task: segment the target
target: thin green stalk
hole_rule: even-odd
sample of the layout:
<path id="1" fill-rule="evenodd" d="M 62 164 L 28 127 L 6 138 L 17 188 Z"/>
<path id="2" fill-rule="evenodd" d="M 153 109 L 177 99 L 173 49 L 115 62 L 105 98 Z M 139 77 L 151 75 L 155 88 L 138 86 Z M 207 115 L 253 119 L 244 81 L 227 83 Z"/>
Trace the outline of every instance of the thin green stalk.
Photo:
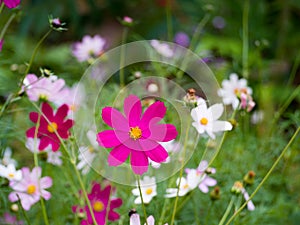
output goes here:
<path id="1" fill-rule="evenodd" d="M 243 19 L 243 42 L 242 57 L 243 67 L 243 71 L 242 73 L 244 78 L 248 79 L 249 73 L 249 64 L 248 60 L 249 48 L 249 30 L 248 32 L 249 24 L 249 9 L 250 7 L 249 0 L 245 0 L 244 2 Z"/>
<path id="2" fill-rule="evenodd" d="M 297 54 L 299 55 L 297 55 L 291 71 L 288 82 L 287 83 L 288 86 L 292 85 L 292 83 L 294 80 L 295 76 L 297 72 L 298 66 L 299 68 L 300 60 L 300 53 Z"/>
<path id="3" fill-rule="evenodd" d="M 208 220 L 210 216 L 211 210 L 213 207 L 215 201 L 211 201 L 208 209 L 207 212 L 205 219 L 205 224 L 208 224 Z"/>
<path id="4" fill-rule="evenodd" d="M 146 222 L 146 225 L 148 225 L 147 216 L 147 215 L 144 202 L 143 199 L 141 188 L 140 181 L 140 177 L 138 176 L 137 175 L 138 187 L 141 199 L 143 211 Z"/>
<path id="5" fill-rule="evenodd" d="M 172 21 L 171 6 L 171 0 L 167 0 L 166 11 L 167 28 L 168 40 L 169 41 L 171 42 L 172 40 L 173 32 Z"/>
<path id="6" fill-rule="evenodd" d="M 218 225 L 223 225 L 231 210 L 233 205 L 235 196 L 232 196 L 232 197 L 223 216 L 221 220 Z"/>
<path id="7" fill-rule="evenodd" d="M 179 197 L 179 193 L 181 181 L 182 175 L 183 177 L 183 172 L 185 156 L 187 147 L 188 136 L 190 127 L 190 121 L 191 117 L 190 119 L 189 117 L 188 126 L 186 130 L 185 139 L 183 149 L 183 154 L 181 166 L 179 179 L 175 202 L 172 215 L 171 224 L 172 225 L 174 224 L 176 211 L 178 203 Z"/>
<path id="8" fill-rule="evenodd" d="M 263 179 L 259 184 L 257 187 L 246 202 L 236 211 L 235 212 L 231 217 L 226 224 L 227 225 L 229 225 L 233 220 L 244 208 L 247 204 L 256 194 L 265 182 L 269 177 L 270 175 L 278 164 L 279 162 L 282 158 L 286 152 L 297 136 L 300 130 L 300 128 L 299 126 L 293 135 L 288 143 L 283 150 L 280 155 L 274 163 Z"/>
<path id="9" fill-rule="evenodd" d="M 16 15 L 16 13 L 13 13 L 8 20 L 4 26 L 0 34 L 0 40 L 3 39 L 4 35 L 6 32 L 6 31 L 14 18 Z"/>
<path id="10" fill-rule="evenodd" d="M 122 37 L 122 41 L 120 60 L 120 73 L 119 71 L 120 77 L 120 84 L 121 88 L 125 86 L 125 80 L 124 71 L 125 55 L 125 45 L 127 37 L 128 32 L 128 28 L 126 26 L 123 31 Z"/>
<path id="11" fill-rule="evenodd" d="M 4 2 L 2 1 L 0 8 L 0 15 L 2 13 L 4 6 Z"/>
<path id="12" fill-rule="evenodd" d="M 91 214 L 94 225 L 97 225 L 97 222 L 94 215 L 93 209 L 90 202 L 88 198 L 87 192 L 84 185 L 81 177 L 78 170 L 77 169 L 76 165 L 76 161 L 75 159 L 71 159 L 71 157 L 69 153 L 65 144 L 57 132 L 56 130 L 55 133 L 59 139 L 62 146 L 65 152 L 69 158 L 72 165 L 74 169 L 79 182 L 81 188 L 86 202 L 89 209 L 90 213 Z M 33 106 L 37 109 L 39 113 L 43 114 L 43 113 L 39 107 L 33 102 L 31 102 Z M 51 125 L 51 123 L 45 115 L 44 117 L 49 125 Z"/>

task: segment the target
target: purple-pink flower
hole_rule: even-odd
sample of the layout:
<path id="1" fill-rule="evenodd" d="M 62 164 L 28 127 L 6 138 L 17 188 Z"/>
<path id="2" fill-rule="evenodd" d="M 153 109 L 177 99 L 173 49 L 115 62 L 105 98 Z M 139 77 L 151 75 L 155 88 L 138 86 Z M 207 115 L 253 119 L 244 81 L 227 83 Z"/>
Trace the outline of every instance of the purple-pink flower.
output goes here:
<path id="1" fill-rule="evenodd" d="M 113 210 L 123 205 L 122 204 L 122 199 L 119 198 L 111 199 L 110 195 L 111 195 L 112 188 L 110 185 L 106 186 L 102 191 L 100 184 L 96 183 L 94 183 L 90 194 L 88 194 L 88 198 L 90 202 L 93 209 L 93 213 L 98 225 L 105 225 L 106 223 L 106 216 L 108 212 L 108 220 L 113 221 L 117 221 L 120 217 L 120 215 Z M 71 210 L 75 213 L 80 212 L 84 212 L 86 213 L 87 219 L 82 220 L 80 224 L 83 225 L 92 225 L 94 224 L 92 218 L 89 208 L 86 205 L 83 209 L 79 206 L 73 206 Z"/>
<path id="2" fill-rule="evenodd" d="M 4 4 L 3 3 L 9 8 L 13 8 L 17 7 L 20 3 L 20 0 L 0 0 L 0 5 Z"/>
<path id="3" fill-rule="evenodd" d="M 166 114 L 166 108 L 163 102 L 158 101 L 149 106 L 142 116 L 142 107 L 140 99 L 134 95 L 129 95 L 124 102 L 124 115 L 117 110 L 111 107 L 105 107 L 102 111 L 102 118 L 106 124 L 113 128 L 113 130 L 108 130 L 98 133 L 97 138 L 99 145 L 100 145 L 106 148 L 113 148 L 108 157 L 108 164 L 111 166 L 117 166 L 125 162 L 125 161 L 130 155 L 130 162 L 134 173 L 140 175 L 144 173 L 148 170 L 149 161 L 148 158 L 158 163 L 164 162 L 168 158 L 168 153 L 158 142 L 166 142 L 175 139 L 177 135 L 177 131 L 175 126 L 170 124 L 161 124 L 159 123 Z"/>
<path id="4" fill-rule="evenodd" d="M 19 222 L 16 217 L 17 216 L 14 216 L 6 212 L 3 214 L 3 218 L 0 218 L 0 224 L 11 225 L 22 225 L 24 224 L 23 221 L 19 220 Z"/>
<path id="5" fill-rule="evenodd" d="M 9 185 L 14 191 L 10 193 L 8 197 L 11 202 L 15 202 L 19 200 L 20 199 L 22 207 L 23 207 L 25 211 L 30 209 L 32 205 L 39 201 L 41 197 L 45 199 L 45 200 L 49 200 L 51 197 L 51 193 L 44 189 L 48 188 L 52 186 L 52 180 L 49 176 L 41 178 L 41 172 L 42 172 L 40 167 L 36 167 L 32 169 L 32 172 L 30 172 L 29 168 L 25 167 L 23 168 L 22 169 L 22 177 L 23 177 L 21 181 L 11 181 Z"/>
<path id="6" fill-rule="evenodd" d="M 30 120 L 35 123 L 39 122 L 39 126 L 37 132 L 36 137 L 35 136 L 36 130 L 36 126 L 32 127 L 26 131 L 26 136 L 29 138 L 40 138 L 40 142 L 38 148 L 39 150 L 43 150 L 49 145 L 51 145 L 54 152 L 58 150 L 60 146 L 60 139 L 67 139 L 70 134 L 69 129 L 74 125 L 74 121 L 70 119 L 65 120 L 69 110 L 69 107 L 65 104 L 59 107 L 55 115 L 53 110 L 48 103 L 44 102 L 41 108 L 43 115 L 41 116 L 36 112 L 31 112 L 29 116 Z"/>

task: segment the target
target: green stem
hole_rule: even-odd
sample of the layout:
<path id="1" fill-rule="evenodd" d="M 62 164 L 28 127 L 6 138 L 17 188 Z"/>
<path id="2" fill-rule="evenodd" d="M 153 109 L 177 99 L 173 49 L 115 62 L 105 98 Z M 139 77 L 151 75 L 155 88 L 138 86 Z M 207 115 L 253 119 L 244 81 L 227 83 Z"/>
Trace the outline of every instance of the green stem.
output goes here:
<path id="1" fill-rule="evenodd" d="M 188 135 L 190 127 L 190 119 L 191 119 L 189 116 L 188 126 L 186 130 L 185 139 L 183 149 L 183 154 L 181 166 L 179 179 L 177 193 L 176 192 L 176 197 L 174 206 L 171 221 L 171 225 L 173 225 L 175 220 L 176 211 L 178 203 L 179 197 L 179 193 L 181 181 L 181 179 L 183 175 L 184 164 L 186 151 L 187 147 Z"/>
<path id="2" fill-rule="evenodd" d="M 204 26 L 206 25 L 210 18 L 210 14 L 205 14 L 203 18 L 201 19 L 196 28 L 192 38 L 191 41 L 191 43 L 189 49 L 193 51 L 196 45 L 196 44 L 199 40 L 200 35 L 202 30 L 203 30 Z"/>
<path id="3" fill-rule="evenodd" d="M 3 39 L 4 35 L 6 32 L 6 31 L 14 18 L 16 15 L 16 13 L 13 13 L 8 20 L 4 26 L 0 34 L 0 40 Z"/>
<path id="4" fill-rule="evenodd" d="M 221 220 L 218 225 L 223 225 L 231 210 L 233 205 L 235 196 L 232 196 L 231 200 L 228 205 L 226 210 Z"/>
<path id="5" fill-rule="evenodd" d="M 259 184 L 257 187 L 246 202 L 236 211 L 235 212 L 232 216 L 228 221 L 226 224 L 227 225 L 229 225 L 238 214 L 245 208 L 247 204 L 256 194 L 268 178 L 284 155 L 297 136 L 300 130 L 300 128 L 299 126 L 288 143 L 283 150 L 280 155 L 274 163 L 263 179 Z"/>
<path id="6" fill-rule="evenodd" d="M 143 211 L 146 222 L 146 225 L 148 225 L 147 216 L 147 215 L 144 202 L 143 199 L 141 188 L 140 182 L 140 178 L 138 175 L 137 179 L 138 183 L 138 187 L 141 199 Z"/>
<path id="7" fill-rule="evenodd" d="M 171 0 L 167 0 L 166 11 L 167 28 L 168 40 L 169 41 L 171 42 L 172 40 L 173 31 L 172 22 L 171 5 Z"/>
<path id="8" fill-rule="evenodd" d="M 121 88 L 125 86 L 125 79 L 124 72 L 125 56 L 125 45 L 127 37 L 128 32 L 128 28 L 126 26 L 123 31 L 122 37 L 122 41 L 120 60 L 120 73 L 119 71 L 120 77 L 120 84 Z"/>
<path id="9" fill-rule="evenodd" d="M 297 54 L 299 55 L 297 55 L 291 71 L 288 82 L 287 83 L 288 86 L 292 85 L 292 83 L 294 80 L 295 76 L 297 72 L 298 66 L 299 68 L 300 58 L 300 53 Z"/>
<path id="10" fill-rule="evenodd" d="M 4 6 L 4 2 L 2 1 L 0 8 L 0 15 L 2 13 Z"/>
<path id="11" fill-rule="evenodd" d="M 248 29 L 249 25 L 249 9 L 250 7 L 249 0 L 245 0 L 244 2 L 243 19 L 243 46 L 242 53 L 243 71 L 243 77 L 247 79 L 248 79 L 249 73 L 248 57 L 249 51 L 249 33 Z"/>

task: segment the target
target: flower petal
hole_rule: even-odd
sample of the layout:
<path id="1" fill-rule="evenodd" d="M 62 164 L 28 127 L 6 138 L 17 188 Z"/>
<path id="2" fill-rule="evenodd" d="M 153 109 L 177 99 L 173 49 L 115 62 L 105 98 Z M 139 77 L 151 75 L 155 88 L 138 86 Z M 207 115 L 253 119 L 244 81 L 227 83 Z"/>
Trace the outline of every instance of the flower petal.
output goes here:
<path id="1" fill-rule="evenodd" d="M 39 114 L 36 112 L 30 112 L 29 117 L 32 122 L 37 123 L 38 122 Z"/>
<path id="2" fill-rule="evenodd" d="M 218 182 L 214 179 L 210 177 L 206 176 L 202 182 L 203 183 L 208 186 L 215 186 L 217 183 Z"/>
<path id="3" fill-rule="evenodd" d="M 102 109 L 102 118 L 105 123 L 111 127 L 115 128 L 116 130 L 120 130 L 128 132 L 129 130 L 129 125 L 127 119 L 117 110 L 111 107 L 106 107 Z"/>
<path id="4" fill-rule="evenodd" d="M 40 179 L 40 186 L 43 190 L 44 189 L 48 188 L 52 186 L 52 181 L 51 177 L 47 176 Z"/>
<path id="5" fill-rule="evenodd" d="M 141 225 L 140 218 L 139 214 L 135 213 L 131 215 L 130 218 L 130 225 Z"/>
<path id="6" fill-rule="evenodd" d="M 136 151 L 132 150 L 131 153 L 131 166 L 133 170 L 134 173 L 137 174 L 141 175 L 146 172 L 147 172 L 148 168 L 148 163 L 149 165 L 148 159 L 145 153 L 141 151 Z"/>
<path id="7" fill-rule="evenodd" d="M 209 106 L 208 113 L 212 115 L 213 120 L 216 120 L 220 118 L 223 113 L 224 109 L 223 105 L 221 104 L 216 104 L 212 105 L 210 108 Z"/>
<path id="8" fill-rule="evenodd" d="M 54 122 L 62 123 L 64 119 L 67 115 L 69 110 L 69 108 L 67 104 L 63 104 L 63 105 L 59 107 L 54 117 Z"/>
<path id="9" fill-rule="evenodd" d="M 123 142 L 124 142 L 125 137 L 127 139 L 130 137 L 124 132 L 116 132 L 113 130 L 106 130 L 97 134 L 97 140 L 100 146 L 102 146 L 106 148 L 111 148 L 119 145 Z"/>
<path id="10" fill-rule="evenodd" d="M 20 4 L 20 0 L 3 0 L 3 1 L 8 8 L 14 8 L 18 6 Z"/>
<path id="11" fill-rule="evenodd" d="M 146 155 L 152 160 L 158 163 L 164 162 L 168 156 L 168 152 L 160 145 L 158 143 L 158 145 L 155 149 L 148 151 L 145 152 Z"/>
<path id="12" fill-rule="evenodd" d="M 121 144 L 113 149 L 110 153 L 108 157 L 108 162 L 109 166 L 117 166 L 125 162 L 125 161 L 128 157 L 131 151 L 129 148 Z"/>
<path id="13" fill-rule="evenodd" d="M 142 111 L 141 101 L 140 100 L 137 96 L 133 95 L 129 95 L 124 101 L 124 112 L 129 122 L 129 126 L 132 127 L 139 125 L 141 115 Z"/>
<path id="14" fill-rule="evenodd" d="M 232 129 L 232 124 L 230 122 L 226 121 L 214 121 L 213 124 L 212 131 L 215 132 L 223 131 L 227 131 Z"/>
<path id="15" fill-rule="evenodd" d="M 29 138 L 34 138 L 35 134 L 36 127 L 33 127 L 29 128 L 26 132 L 26 136 Z"/>
<path id="16" fill-rule="evenodd" d="M 45 149 L 50 143 L 50 139 L 49 138 L 45 136 L 46 137 L 44 137 L 40 139 L 40 143 L 38 149 L 41 151 Z"/>
<path id="17" fill-rule="evenodd" d="M 150 136 L 147 138 L 161 142 L 166 142 L 172 140 L 176 138 L 178 133 L 175 126 L 170 124 L 153 124 L 155 125 L 150 125 Z"/>
<path id="18" fill-rule="evenodd" d="M 154 103 L 147 108 L 141 120 L 140 127 L 142 129 L 148 128 L 150 122 L 152 123 L 156 123 L 160 121 L 165 115 L 166 111 L 166 108 L 163 102 L 158 101 Z"/>
<path id="19" fill-rule="evenodd" d="M 42 110 L 43 114 L 49 121 L 53 121 L 53 110 L 50 105 L 46 102 L 45 101 L 42 105 Z"/>

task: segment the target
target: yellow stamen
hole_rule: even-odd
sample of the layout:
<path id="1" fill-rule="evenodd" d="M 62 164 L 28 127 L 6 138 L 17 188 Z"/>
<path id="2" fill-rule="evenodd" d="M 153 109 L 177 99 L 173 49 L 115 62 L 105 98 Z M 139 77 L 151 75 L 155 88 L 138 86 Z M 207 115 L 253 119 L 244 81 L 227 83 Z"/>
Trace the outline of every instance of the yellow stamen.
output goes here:
<path id="1" fill-rule="evenodd" d="M 8 177 L 13 178 L 14 178 L 14 174 L 13 173 L 9 173 L 8 176 Z"/>
<path id="2" fill-rule="evenodd" d="M 183 186 L 183 189 L 187 189 L 189 186 L 190 185 L 186 184 Z"/>
<path id="3" fill-rule="evenodd" d="M 134 139 L 135 140 L 139 139 L 140 137 L 141 139 L 142 134 L 142 130 L 137 126 L 135 127 L 131 127 L 129 132 L 130 138 Z"/>
<path id="4" fill-rule="evenodd" d="M 32 194 L 35 193 L 36 189 L 36 186 L 32 184 L 27 187 L 27 192 L 28 194 Z"/>
<path id="5" fill-rule="evenodd" d="M 205 125 L 207 125 L 208 121 L 207 118 L 203 117 L 200 121 L 200 124 Z"/>
<path id="6" fill-rule="evenodd" d="M 96 201 L 93 203 L 93 207 L 94 211 L 99 212 L 103 211 L 104 209 L 104 204 L 100 201 Z"/>
<path id="7" fill-rule="evenodd" d="M 57 123 L 53 122 L 50 124 L 49 123 L 47 128 L 50 133 L 55 133 L 55 130 L 56 132 L 58 127 Z"/>
<path id="8" fill-rule="evenodd" d="M 146 189 L 145 193 L 148 195 L 150 195 L 153 191 L 153 189 L 151 188 L 147 188 L 149 189 Z"/>

